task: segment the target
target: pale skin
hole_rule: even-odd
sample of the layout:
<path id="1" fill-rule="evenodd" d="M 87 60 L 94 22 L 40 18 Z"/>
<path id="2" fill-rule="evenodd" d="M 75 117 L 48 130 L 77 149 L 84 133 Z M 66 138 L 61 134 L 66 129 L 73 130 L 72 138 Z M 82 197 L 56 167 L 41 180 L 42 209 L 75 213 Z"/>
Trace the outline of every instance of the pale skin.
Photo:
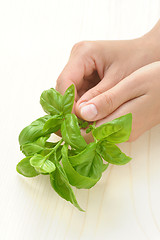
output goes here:
<path id="1" fill-rule="evenodd" d="M 56 89 L 63 94 L 68 87 L 72 84 L 75 84 L 76 93 L 73 111 L 79 117 L 88 121 L 96 121 L 98 126 L 104 123 L 131 112 L 133 117 L 132 130 L 129 141 L 134 141 L 145 132 L 154 126 L 160 123 L 160 20 L 151 31 L 145 35 L 139 38 L 131 40 L 109 41 L 86 41 L 75 44 L 71 52 L 68 62 L 57 80 Z M 84 130 L 82 133 L 88 143 L 92 140 L 91 134 L 86 134 Z"/>

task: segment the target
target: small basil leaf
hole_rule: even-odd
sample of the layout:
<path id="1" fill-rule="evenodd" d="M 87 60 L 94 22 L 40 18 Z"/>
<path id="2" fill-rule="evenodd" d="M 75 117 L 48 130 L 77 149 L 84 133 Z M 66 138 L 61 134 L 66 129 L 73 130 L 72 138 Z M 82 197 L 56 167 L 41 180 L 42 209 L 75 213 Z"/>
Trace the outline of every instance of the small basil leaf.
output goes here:
<path id="1" fill-rule="evenodd" d="M 52 88 L 48 89 L 50 90 L 46 90 L 42 92 L 40 99 L 40 104 L 41 104 L 44 111 L 49 114 L 54 115 L 60 114 L 62 111 L 62 95 L 54 89 Z"/>
<path id="2" fill-rule="evenodd" d="M 121 151 L 115 144 L 110 143 L 106 141 L 102 141 L 101 143 L 100 141 L 97 147 L 97 152 L 101 155 L 103 159 L 107 161 L 109 163 L 117 165 L 123 165 L 127 163 L 131 160 L 131 158 L 127 156 L 122 152 Z"/>
<path id="3" fill-rule="evenodd" d="M 66 90 L 66 91 L 62 98 L 62 103 L 63 109 L 62 111 L 64 115 L 68 114 L 72 112 L 73 104 L 74 104 L 75 92 L 75 88 L 73 84 Z"/>
<path id="4" fill-rule="evenodd" d="M 86 121 L 78 118 L 78 123 L 80 128 L 84 128 L 84 129 L 88 127 L 89 123 L 89 122 Z"/>
<path id="5" fill-rule="evenodd" d="M 47 159 L 45 159 L 47 158 L 39 154 L 35 154 L 30 160 L 30 162 L 31 166 L 35 167 L 39 172 L 46 173 L 50 173 L 54 171 L 55 171 L 55 164 L 51 161 Z"/>
<path id="6" fill-rule="evenodd" d="M 56 168 L 54 163 L 51 161 L 47 159 L 41 168 L 44 172 L 49 173 L 53 172 L 53 170 L 54 172 Z"/>
<path id="7" fill-rule="evenodd" d="M 66 145 L 63 145 L 62 150 L 62 163 L 65 171 L 67 175 L 68 181 L 69 179 L 70 184 L 78 188 L 83 188 L 88 189 L 92 187 L 98 182 L 99 178 L 93 178 L 84 176 L 78 173 L 73 167 L 70 162 L 68 158 L 68 150 Z"/>
<path id="8" fill-rule="evenodd" d="M 62 118 L 62 116 L 60 115 L 54 115 L 52 118 L 48 119 L 44 125 L 43 130 L 44 131 L 51 129 L 54 129 L 52 128 L 56 129 L 57 132 L 59 129 L 60 129 L 62 121 L 63 121 Z"/>
<path id="9" fill-rule="evenodd" d="M 73 191 L 69 183 L 68 179 L 64 170 L 58 161 L 57 163 L 56 161 L 56 170 L 50 174 L 50 181 L 51 185 L 53 188 L 58 194 L 60 196 L 66 200 L 71 202 L 75 207 L 81 211 L 84 211 L 79 205 L 77 201 Z"/>
<path id="10" fill-rule="evenodd" d="M 21 146 L 21 150 L 26 156 L 30 156 L 36 154 L 34 153 L 39 153 L 45 149 L 45 145 L 46 141 L 48 138 L 49 137 L 42 137 L 38 138 L 35 142 L 25 144 Z"/>
<path id="11" fill-rule="evenodd" d="M 86 131 L 86 133 L 88 133 L 94 130 L 95 128 L 96 121 L 94 121 L 93 124 L 89 125 L 89 126 Z"/>
<path id="12" fill-rule="evenodd" d="M 88 133 L 92 131 L 93 129 L 94 128 L 90 127 L 86 129 L 86 133 Z"/>
<path id="13" fill-rule="evenodd" d="M 46 121 L 52 117 L 53 116 L 47 115 L 46 116 L 39 118 L 31 123 L 30 125 L 24 128 L 21 132 L 19 136 L 19 144 L 22 145 L 23 145 L 27 143 L 33 142 L 35 141 L 40 137 L 46 136 L 55 131 L 53 130 L 55 129 L 51 129 L 48 131 L 43 131 L 43 128 Z"/>
<path id="14" fill-rule="evenodd" d="M 104 139 L 110 142 L 117 143 L 128 141 L 131 132 L 132 126 L 132 114 L 130 113 L 115 119 L 112 121 L 104 124 L 98 127 L 93 130 L 93 135 L 97 140 L 101 140 Z"/>
<path id="15" fill-rule="evenodd" d="M 39 174 L 35 169 L 32 165 L 31 167 L 30 161 L 30 157 L 27 157 L 23 159 L 17 164 L 16 169 L 18 173 L 26 177 L 34 177 L 39 175 Z"/>
<path id="16" fill-rule="evenodd" d="M 76 149 L 82 150 L 83 149 L 87 146 L 87 144 L 81 134 L 80 129 L 78 123 L 77 117 L 73 114 L 67 114 L 61 126 L 61 131 L 62 137 L 65 142 L 72 147 Z"/>

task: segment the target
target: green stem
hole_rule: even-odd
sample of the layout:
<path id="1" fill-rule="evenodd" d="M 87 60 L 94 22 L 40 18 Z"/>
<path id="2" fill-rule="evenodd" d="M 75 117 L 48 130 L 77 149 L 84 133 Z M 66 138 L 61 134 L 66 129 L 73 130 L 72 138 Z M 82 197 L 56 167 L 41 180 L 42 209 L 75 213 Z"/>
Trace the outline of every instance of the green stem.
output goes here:
<path id="1" fill-rule="evenodd" d="M 97 143 L 98 141 L 93 134 L 93 131 L 96 127 L 95 128 L 96 122 L 95 120 L 92 125 L 92 127 L 91 132 L 95 142 Z"/>
<path id="2" fill-rule="evenodd" d="M 63 141 L 63 139 L 61 139 L 57 144 L 51 151 L 50 153 L 45 156 L 45 158 L 47 158 L 52 154 L 55 152 L 56 152 L 56 151 Z"/>

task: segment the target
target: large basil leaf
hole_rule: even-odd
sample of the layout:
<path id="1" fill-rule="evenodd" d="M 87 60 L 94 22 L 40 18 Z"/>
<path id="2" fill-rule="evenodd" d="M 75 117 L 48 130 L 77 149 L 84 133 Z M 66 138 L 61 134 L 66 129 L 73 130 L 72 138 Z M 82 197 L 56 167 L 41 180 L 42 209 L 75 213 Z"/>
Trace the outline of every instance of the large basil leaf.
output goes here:
<path id="1" fill-rule="evenodd" d="M 23 159 L 17 164 L 16 169 L 18 173 L 26 177 L 34 177 L 38 175 L 40 174 L 35 170 L 35 169 L 32 165 L 31 167 L 30 161 L 30 157 L 27 157 Z"/>
<path id="2" fill-rule="evenodd" d="M 46 131 L 43 131 L 43 129 L 45 122 L 51 118 L 53 116 L 47 115 L 46 116 L 39 118 L 31 123 L 30 125 L 24 128 L 21 132 L 19 136 L 19 144 L 22 145 L 36 141 L 39 137 L 43 137 L 53 132 L 55 132 L 55 130 L 54 128 Z"/>
<path id="3" fill-rule="evenodd" d="M 75 88 L 73 84 L 72 84 L 66 91 L 62 98 L 63 114 L 65 115 L 71 113 L 73 107 L 75 95 Z"/>
<path id="4" fill-rule="evenodd" d="M 87 145 L 87 146 L 83 151 L 76 155 L 68 158 L 73 168 L 80 174 L 87 177 L 96 178 L 100 178 L 102 174 L 103 162 L 101 158 L 96 152 L 96 145 L 98 145 L 94 142 Z"/>
<path id="5" fill-rule="evenodd" d="M 69 181 L 71 185 L 72 185 L 78 188 L 83 188 L 88 189 L 95 185 L 98 181 L 100 177 L 94 178 L 89 177 L 85 176 L 82 175 L 75 170 L 71 164 L 68 158 L 68 149 L 66 145 L 65 144 L 62 148 L 62 163 L 65 171 L 67 175 Z"/>
<path id="6" fill-rule="evenodd" d="M 109 163 L 117 165 L 123 165 L 127 163 L 131 160 L 131 158 L 127 156 L 122 152 L 121 151 L 115 144 L 110 143 L 106 141 L 101 141 L 103 142 L 99 142 L 97 148 L 97 152 L 101 155 L 104 160 L 105 160 Z"/>
<path id="7" fill-rule="evenodd" d="M 67 114 L 61 126 L 61 132 L 63 140 L 69 145 L 74 148 L 79 150 L 83 150 L 87 145 L 87 144 L 81 134 L 80 129 L 78 123 L 77 117 L 73 114 Z"/>
<path id="8" fill-rule="evenodd" d="M 132 114 L 130 113 L 115 119 L 112 121 L 104 124 L 94 129 L 92 133 L 93 133 L 93 135 L 97 140 L 101 140 L 104 139 L 110 142 L 115 143 L 119 143 L 123 142 L 128 141 L 131 132 L 132 126 Z"/>
<path id="9" fill-rule="evenodd" d="M 47 137 L 41 137 L 36 140 L 36 141 L 22 145 L 21 146 L 21 150 L 26 156 L 30 156 L 36 154 L 34 153 L 39 153 L 45 149 L 46 141 L 48 139 L 48 135 Z"/>
<path id="10" fill-rule="evenodd" d="M 48 89 L 50 90 L 46 90 L 42 92 L 40 99 L 40 104 L 41 104 L 44 111 L 49 114 L 54 115 L 60 114 L 62 111 L 62 95 L 54 89 L 52 88 Z"/>
<path id="11" fill-rule="evenodd" d="M 77 208 L 81 211 L 84 211 L 79 205 L 77 201 L 73 191 L 69 183 L 68 179 L 64 170 L 60 164 L 60 163 L 56 161 L 55 163 L 56 165 L 56 170 L 50 174 L 50 179 L 51 185 L 53 188 L 58 194 L 59 195 L 66 200 L 69 201 Z"/>
<path id="12" fill-rule="evenodd" d="M 47 158 L 39 154 L 35 154 L 32 158 L 31 156 L 30 162 L 31 166 L 32 166 L 41 173 L 50 173 L 56 170 L 54 169 L 56 168 L 54 163 L 51 161 L 47 159 L 45 159 Z"/>

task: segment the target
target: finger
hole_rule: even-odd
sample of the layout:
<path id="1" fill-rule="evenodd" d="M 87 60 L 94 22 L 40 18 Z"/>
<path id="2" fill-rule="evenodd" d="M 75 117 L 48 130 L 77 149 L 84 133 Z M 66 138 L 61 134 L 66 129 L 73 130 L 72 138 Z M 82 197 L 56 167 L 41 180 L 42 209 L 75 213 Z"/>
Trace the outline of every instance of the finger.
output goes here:
<path id="1" fill-rule="evenodd" d="M 141 74 L 137 74 L 135 71 L 135 73 L 127 77 L 120 82 L 112 88 L 99 95 L 80 106 L 80 110 L 78 113 L 79 117 L 80 117 L 88 121 L 95 121 L 103 118 L 107 116 L 117 109 L 120 106 L 124 103 L 132 99 L 140 96 L 144 94 L 147 90 L 147 86 Z"/>
<path id="2" fill-rule="evenodd" d="M 73 60 L 70 60 L 65 67 L 62 72 L 59 76 L 57 80 L 56 86 L 56 90 L 60 92 L 62 94 L 64 94 L 66 90 L 70 85 L 74 84 L 75 86 L 75 100 L 77 97 L 77 88 L 79 88 L 83 78 L 84 72 L 84 67 L 80 60 L 81 59 L 76 59 L 73 62 L 74 58 Z"/>
<path id="3" fill-rule="evenodd" d="M 70 85 L 73 84 L 75 85 L 76 93 L 76 100 L 77 98 L 77 93 L 83 86 L 84 82 L 84 78 L 90 76 L 96 69 L 95 62 L 91 55 L 90 47 L 86 44 L 78 43 L 73 47 L 69 60 L 67 64 L 58 78 L 57 81 L 56 89 L 61 93 L 63 94 Z"/>
<path id="4" fill-rule="evenodd" d="M 78 101 L 77 104 L 77 110 L 78 112 L 79 105 L 84 102 L 86 102 L 99 95 L 108 90 L 117 84 L 123 78 L 123 74 L 121 73 L 124 71 L 120 72 L 119 69 L 118 71 L 114 65 L 113 63 L 106 71 L 103 78 L 102 79 L 98 84 L 90 89 L 85 93 L 82 96 Z"/>

